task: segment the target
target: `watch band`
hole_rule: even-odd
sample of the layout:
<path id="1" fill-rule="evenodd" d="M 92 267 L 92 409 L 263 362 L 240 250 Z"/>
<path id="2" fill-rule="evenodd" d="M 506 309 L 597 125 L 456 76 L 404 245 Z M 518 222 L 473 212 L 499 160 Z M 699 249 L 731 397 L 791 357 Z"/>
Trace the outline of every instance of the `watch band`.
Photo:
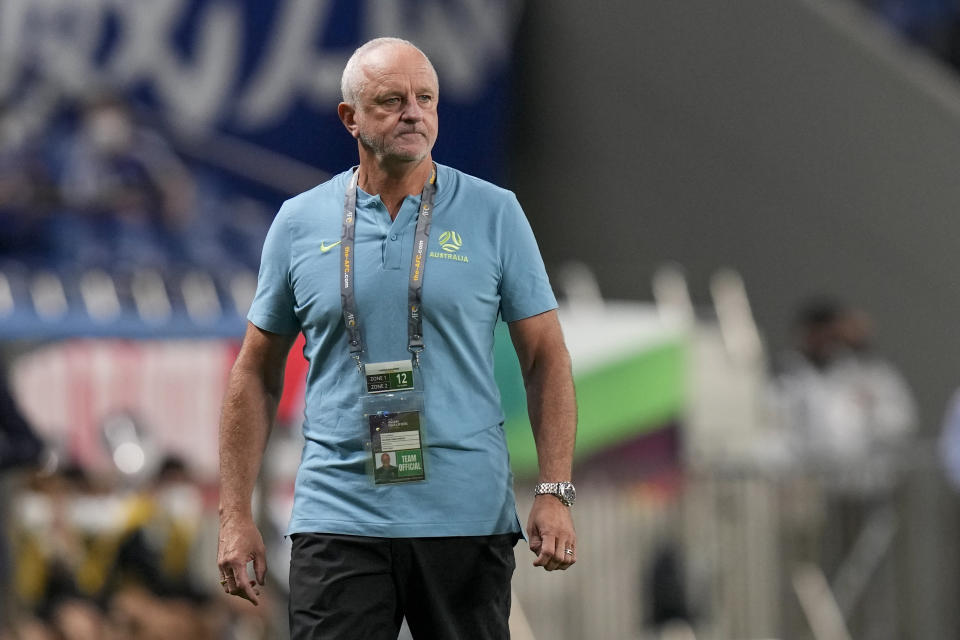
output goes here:
<path id="1" fill-rule="evenodd" d="M 576 499 L 576 490 L 571 481 L 562 481 L 561 482 L 543 483 L 538 483 L 535 487 L 534 495 L 553 495 L 568 507 L 572 506 Z"/>
<path id="2" fill-rule="evenodd" d="M 550 483 L 538 483 L 535 487 L 535 495 L 550 494 L 558 494 L 560 482 L 552 482 Z"/>

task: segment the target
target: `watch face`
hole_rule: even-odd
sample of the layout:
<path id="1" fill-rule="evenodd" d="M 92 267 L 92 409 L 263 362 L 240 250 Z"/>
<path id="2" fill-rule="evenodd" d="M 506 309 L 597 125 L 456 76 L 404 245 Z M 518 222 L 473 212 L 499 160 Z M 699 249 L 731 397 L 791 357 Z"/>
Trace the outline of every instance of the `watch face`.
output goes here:
<path id="1" fill-rule="evenodd" d="M 559 488 L 560 497 L 565 504 L 572 505 L 576 498 L 576 491 L 572 483 L 560 483 Z"/>

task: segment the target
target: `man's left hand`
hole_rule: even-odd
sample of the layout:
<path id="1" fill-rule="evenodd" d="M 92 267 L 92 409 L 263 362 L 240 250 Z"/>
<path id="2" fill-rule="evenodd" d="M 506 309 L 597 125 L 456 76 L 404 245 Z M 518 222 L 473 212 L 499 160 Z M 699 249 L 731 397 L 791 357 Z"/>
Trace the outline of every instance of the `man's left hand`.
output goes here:
<path id="1" fill-rule="evenodd" d="M 570 509 L 551 494 L 537 495 L 528 519 L 527 532 L 531 551 L 538 556 L 532 565 L 544 567 L 546 571 L 566 570 L 576 562 L 576 535 Z"/>

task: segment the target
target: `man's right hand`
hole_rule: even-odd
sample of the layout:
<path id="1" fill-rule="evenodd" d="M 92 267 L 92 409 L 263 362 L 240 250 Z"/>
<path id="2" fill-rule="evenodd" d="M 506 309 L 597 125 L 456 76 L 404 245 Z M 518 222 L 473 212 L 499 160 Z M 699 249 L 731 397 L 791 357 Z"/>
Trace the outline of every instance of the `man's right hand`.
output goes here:
<path id="1" fill-rule="evenodd" d="M 226 593 L 244 598 L 257 605 L 267 570 L 265 548 L 262 537 L 251 516 L 221 515 L 218 543 L 218 562 L 221 579 L 221 585 Z M 249 574 L 247 568 L 249 561 L 253 562 L 255 581 Z"/>

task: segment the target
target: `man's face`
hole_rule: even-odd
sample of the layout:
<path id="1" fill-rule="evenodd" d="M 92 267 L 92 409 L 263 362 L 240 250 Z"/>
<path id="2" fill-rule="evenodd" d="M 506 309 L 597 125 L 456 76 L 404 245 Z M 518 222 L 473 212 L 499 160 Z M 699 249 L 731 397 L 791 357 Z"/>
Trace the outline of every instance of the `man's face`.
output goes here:
<path id="1" fill-rule="evenodd" d="M 356 135 L 362 144 L 380 159 L 416 163 L 428 156 L 436 140 L 438 131 L 437 100 L 439 89 L 434 75 L 426 59 L 415 49 L 402 46 L 385 46 L 367 55 L 362 68 L 366 80 L 356 108 Z"/>
<path id="2" fill-rule="evenodd" d="M 390 457 L 389 454 L 384 453 L 381 457 L 381 462 L 383 467 L 389 467 L 391 463 Z"/>

